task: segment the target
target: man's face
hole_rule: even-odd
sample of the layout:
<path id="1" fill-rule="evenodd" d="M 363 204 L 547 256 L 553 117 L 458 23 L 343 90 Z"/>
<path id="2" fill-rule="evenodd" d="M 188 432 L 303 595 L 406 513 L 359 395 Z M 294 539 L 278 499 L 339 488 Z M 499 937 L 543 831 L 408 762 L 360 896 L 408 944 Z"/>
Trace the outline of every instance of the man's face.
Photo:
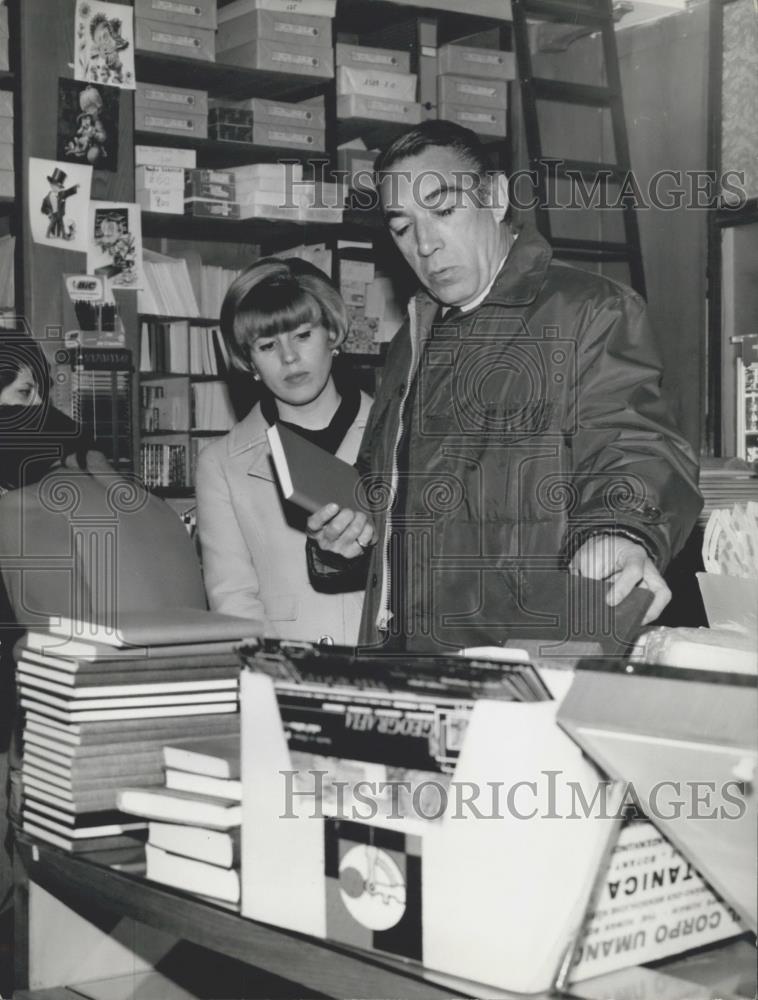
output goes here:
<path id="1" fill-rule="evenodd" d="M 382 174 L 379 187 L 383 212 L 395 242 L 423 285 L 442 305 L 465 306 L 483 292 L 496 273 L 505 254 L 505 234 L 501 224 L 507 207 L 504 177 L 497 177 L 492 190 L 485 186 L 477 190 L 471 167 L 456 151 L 445 147 L 432 147 L 419 154 L 399 161 Z"/>

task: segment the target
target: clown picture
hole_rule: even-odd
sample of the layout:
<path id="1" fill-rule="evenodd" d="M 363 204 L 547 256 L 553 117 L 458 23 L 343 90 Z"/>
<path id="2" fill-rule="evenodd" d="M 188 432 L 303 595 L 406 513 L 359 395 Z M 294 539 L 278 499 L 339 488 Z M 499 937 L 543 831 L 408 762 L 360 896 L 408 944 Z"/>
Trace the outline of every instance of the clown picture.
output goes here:
<path id="1" fill-rule="evenodd" d="M 133 26 L 133 8 L 124 5 L 96 0 L 81 0 L 77 6 L 75 36 L 76 63 L 75 68 L 76 79 L 115 87 L 135 89 Z"/>

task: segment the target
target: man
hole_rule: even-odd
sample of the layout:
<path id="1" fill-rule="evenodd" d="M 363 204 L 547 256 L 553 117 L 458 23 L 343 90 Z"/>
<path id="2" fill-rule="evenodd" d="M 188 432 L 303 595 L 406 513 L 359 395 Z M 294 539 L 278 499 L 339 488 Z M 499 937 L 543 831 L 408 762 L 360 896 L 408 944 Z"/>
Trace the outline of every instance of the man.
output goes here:
<path id="1" fill-rule="evenodd" d="M 573 573 L 610 581 L 607 602 L 615 606 L 638 584 L 654 593 L 646 620 L 656 619 L 671 597 L 660 572 L 686 539 L 700 507 L 694 453 L 673 427 L 660 391 L 660 362 L 640 297 L 624 286 L 553 260 L 549 245 L 532 229 L 515 236 L 506 222 L 507 183 L 503 174 L 488 175 L 482 146 L 471 131 L 442 120 L 426 122 L 393 142 L 375 165 L 382 210 L 395 242 L 425 288 L 410 303 L 408 320 L 392 341 L 359 458 L 367 495 L 366 509 L 355 512 L 329 505 L 309 518 L 309 531 L 328 564 L 355 560 L 372 544 L 360 641 L 374 645 L 389 640 L 411 648 L 445 648 L 506 640 L 521 602 L 523 572 L 568 565 Z M 311 548 L 309 554 L 318 571 L 327 572 Z M 539 606 L 539 583 L 529 606 Z"/>

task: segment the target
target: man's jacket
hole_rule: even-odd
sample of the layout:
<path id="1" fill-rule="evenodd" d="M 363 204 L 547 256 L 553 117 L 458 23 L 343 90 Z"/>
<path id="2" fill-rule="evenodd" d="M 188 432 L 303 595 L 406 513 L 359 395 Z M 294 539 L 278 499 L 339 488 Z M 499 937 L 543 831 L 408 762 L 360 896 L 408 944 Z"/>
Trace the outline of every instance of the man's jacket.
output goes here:
<path id="1" fill-rule="evenodd" d="M 563 566 L 586 538 L 602 529 L 630 535 L 643 544 L 662 569 L 686 540 L 701 507 L 694 453 L 674 426 L 661 392 L 661 362 L 646 316 L 644 301 L 628 287 L 552 260 L 550 247 L 534 230 L 525 230 L 516 240 L 488 296 L 470 314 L 451 309 L 440 322 L 439 306 L 424 292 L 411 301 L 408 320 L 391 342 L 381 383 L 363 439 L 358 466 L 365 475 L 366 500 L 379 532 L 371 557 L 360 639 L 369 645 L 382 641 L 393 595 L 404 602 L 404 628 L 420 639 L 419 648 L 493 643 L 508 636 L 506 606 L 516 592 L 519 570 Z M 397 445 L 407 425 L 407 468 L 397 471 Z M 403 557 L 394 551 L 393 528 L 402 527 Z M 399 484 L 404 500 L 401 519 L 391 508 Z M 416 371 L 418 375 L 410 407 L 405 405 Z"/>

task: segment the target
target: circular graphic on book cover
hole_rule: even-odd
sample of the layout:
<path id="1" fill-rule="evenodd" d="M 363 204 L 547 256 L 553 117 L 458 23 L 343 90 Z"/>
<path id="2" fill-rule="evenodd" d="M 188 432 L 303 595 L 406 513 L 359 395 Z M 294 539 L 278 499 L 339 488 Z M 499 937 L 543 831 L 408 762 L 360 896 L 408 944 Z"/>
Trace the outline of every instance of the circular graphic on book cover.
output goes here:
<path id="1" fill-rule="evenodd" d="M 356 845 L 348 850 L 342 858 L 339 869 L 339 882 L 341 899 L 353 918 L 366 928 L 376 931 L 386 930 L 396 925 L 402 917 L 406 908 L 406 888 L 404 876 L 397 864 L 387 852 L 369 845 Z"/>

